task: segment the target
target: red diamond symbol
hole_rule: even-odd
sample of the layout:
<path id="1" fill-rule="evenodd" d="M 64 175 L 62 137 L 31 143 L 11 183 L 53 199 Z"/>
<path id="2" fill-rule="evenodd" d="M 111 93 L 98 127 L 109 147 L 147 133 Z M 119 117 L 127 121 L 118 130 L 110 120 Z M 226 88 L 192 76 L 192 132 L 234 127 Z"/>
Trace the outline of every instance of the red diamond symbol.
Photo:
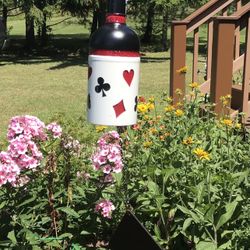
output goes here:
<path id="1" fill-rule="evenodd" d="M 123 100 L 120 101 L 120 102 L 113 106 L 114 110 L 116 114 L 116 118 L 120 116 L 120 115 L 126 111 L 126 110 L 124 106 Z"/>

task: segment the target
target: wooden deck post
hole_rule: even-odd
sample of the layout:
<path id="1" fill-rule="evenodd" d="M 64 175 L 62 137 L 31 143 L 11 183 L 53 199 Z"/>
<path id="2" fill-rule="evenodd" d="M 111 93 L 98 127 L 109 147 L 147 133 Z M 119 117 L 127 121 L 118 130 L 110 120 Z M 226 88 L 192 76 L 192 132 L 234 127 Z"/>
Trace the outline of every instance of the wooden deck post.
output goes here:
<path id="1" fill-rule="evenodd" d="M 207 36 L 207 59 L 206 76 L 206 80 L 210 80 L 211 78 L 211 73 L 212 57 L 212 53 L 213 37 L 213 20 L 209 20 L 208 24 L 207 33 L 208 33 Z"/>
<path id="2" fill-rule="evenodd" d="M 240 25 L 237 25 L 236 29 L 235 30 L 235 53 L 234 58 L 237 59 L 240 55 Z M 241 6 L 242 8 L 241 0 L 237 0 L 236 5 L 237 12 L 239 9 L 240 11 Z"/>
<path id="3" fill-rule="evenodd" d="M 199 48 L 199 28 L 197 28 L 194 30 L 193 45 L 194 46 L 193 53 L 193 60 L 192 77 L 192 82 L 197 82 L 198 80 L 198 64 Z"/>
<path id="4" fill-rule="evenodd" d="M 248 14 L 248 17 L 246 31 L 246 45 L 244 63 L 244 73 L 242 91 L 243 89 L 242 108 L 242 113 L 243 111 L 246 115 L 246 117 L 244 117 L 242 122 L 245 123 L 249 114 L 248 105 L 249 92 L 250 76 L 250 14 Z"/>
<path id="5" fill-rule="evenodd" d="M 178 97 L 175 92 L 176 89 L 181 89 L 184 94 L 185 92 L 185 73 L 183 73 L 179 72 L 180 69 L 186 66 L 186 31 L 187 27 L 186 22 L 177 21 L 173 21 L 175 22 L 172 22 L 171 33 L 171 52 L 170 73 L 170 95 L 173 99 L 173 101 L 174 105 L 177 101 L 178 103 Z"/>
<path id="6" fill-rule="evenodd" d="M 235 20 L 229 17 L 217 17 L 214 21 L 214 32 L 213 43 L 212 62 L 211 85 L 211 101 L 216 104 L 215 108 L 215 112 L 220 115 L 223 110 L 223 107 L 220 99 L 222 96 L 231 95 L 232 87 L 232 76 L 234 53 L 234 44 L 235 24 Z"/>

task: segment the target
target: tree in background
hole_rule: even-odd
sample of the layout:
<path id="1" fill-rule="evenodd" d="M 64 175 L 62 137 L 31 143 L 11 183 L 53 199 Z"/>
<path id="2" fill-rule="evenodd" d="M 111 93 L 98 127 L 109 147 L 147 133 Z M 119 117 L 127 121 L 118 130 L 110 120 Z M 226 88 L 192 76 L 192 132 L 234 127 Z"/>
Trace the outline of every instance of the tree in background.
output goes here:
<path id="1" fill-rule="evenodd" d="M 189 14 L 195 9 L 199 7 L 209 0 L 128 0 L 128 13 L 134 17 L 136 21 L 137 28 L 139 28 L 142 42 L 146 43 L 150 43 L 154 40 L 152 39 L 157 37 L 158 43 L 160 39 L 160 44 L 161 50 L 167 50 L 169 47 L 168 30 L 171 24 L 171 20 L 178 19 L 182 19 Z"/>
<path id="2" fill-rule="evenodd" d="M 92 12 L 93 12 L 92 16 L 91 33 L 91 34 L 97 30 L 98 28 L 104 24 L 105 20 L 107 5 L 107 1 L 105 0 L 99 0 L 97 1 L 93 1 L 93 8 Z"/>

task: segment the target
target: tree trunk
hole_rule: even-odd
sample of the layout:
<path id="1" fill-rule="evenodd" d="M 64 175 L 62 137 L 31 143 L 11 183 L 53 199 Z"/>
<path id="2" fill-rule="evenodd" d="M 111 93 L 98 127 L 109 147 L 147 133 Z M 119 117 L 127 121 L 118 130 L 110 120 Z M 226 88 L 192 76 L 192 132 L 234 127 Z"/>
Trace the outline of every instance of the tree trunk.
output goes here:
<path id="1" fill-rule="evenodd" d="M 7 6 L 4 4 L 3 3 L 2 11 L 3 23 L 5 30 L 6 32 L 7 30 L 7 24 L 8 10 Z"/>
<path id="2" fill-rule="evenodd" d="M 93 15 L 91 29 L 91 34 L 92 34 L 100 27 L 105 23 L 106 15 L 106 1 L 102 0 L 99 0 L 99 7 L 93 11 Z"/>
<path id="3" fill-rule="evenodd" d="M 165 51 L 169 49 L 168 36 L 168 11 L 166 10 L 164 11 L 163 12 L 163 16 L 162 31 L 162 40 L 161 38 L 162 43 L 162 47 L 163 51 Z"/>
<path id="4" fill-rule="evenodd" d="M 29 16 L 26 12 L 25 18 L 26 24 L 26 48 L 29 49 L 33 48 L 35 44 L 35 40 L 34 23 L 34 18 Z"/>
<path id="5" fill-rule="evenodd" d="M 99 6 L 98 21 L 98 28 L 102 26 L 105 22 L 106 16 L 106 7 L 107 9 L 106 1 L 102 0 L 99 0 Z"/>
<path id="6" fill-rule="evenodd" d="M 41 45 L 44 46 L 47 44 L 48 37 L 47 34 L 47 25 L 46 20 L 47 22 L 47 17 L 45 13 L 43 16 L 43 20 L 41 32 Z"/>
<path id="7" fill-rule="evenodd" d="M 97 30 L 98 26 L 98 13 L 96 9 L 93 13 L 92 23 L 91 28 L 91 34 L 92 34 Z"/>
<path id="8" fill-rule="evenodd" d="M 155 6 L 155 3 L 150 3 L 150 4 L 147 11 L 147 20 L 146 29 L 144 35 L 142 39 L 143 42 L 147 43 L 151 42 L 152 38 L 153 28 L 153 23 L 155 8 L 154 10 Z"/>

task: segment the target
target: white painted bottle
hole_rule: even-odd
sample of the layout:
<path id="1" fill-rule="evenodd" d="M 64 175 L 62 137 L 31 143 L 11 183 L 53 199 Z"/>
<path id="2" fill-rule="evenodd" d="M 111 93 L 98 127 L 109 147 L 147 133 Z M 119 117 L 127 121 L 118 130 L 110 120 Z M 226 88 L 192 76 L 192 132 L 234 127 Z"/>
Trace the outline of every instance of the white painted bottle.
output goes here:
<path id="1" fill-rule="evenodd" d="M 89 68 L 88 75 L 88 121 L 94 124 L 103 125 L 124 126 L 136 124 L 137 120 L 137 100 L 139 84 L 140 58 L 139 50 L 140 46 L 139 39 L 135 32 L 126 25 L 125 6 L 125 0 L 109 0 L 108 5 L 108 13 L 106 17 L 106 23 L 91 36 L 90 43 L 90 51 L 88 61 Z"/>

